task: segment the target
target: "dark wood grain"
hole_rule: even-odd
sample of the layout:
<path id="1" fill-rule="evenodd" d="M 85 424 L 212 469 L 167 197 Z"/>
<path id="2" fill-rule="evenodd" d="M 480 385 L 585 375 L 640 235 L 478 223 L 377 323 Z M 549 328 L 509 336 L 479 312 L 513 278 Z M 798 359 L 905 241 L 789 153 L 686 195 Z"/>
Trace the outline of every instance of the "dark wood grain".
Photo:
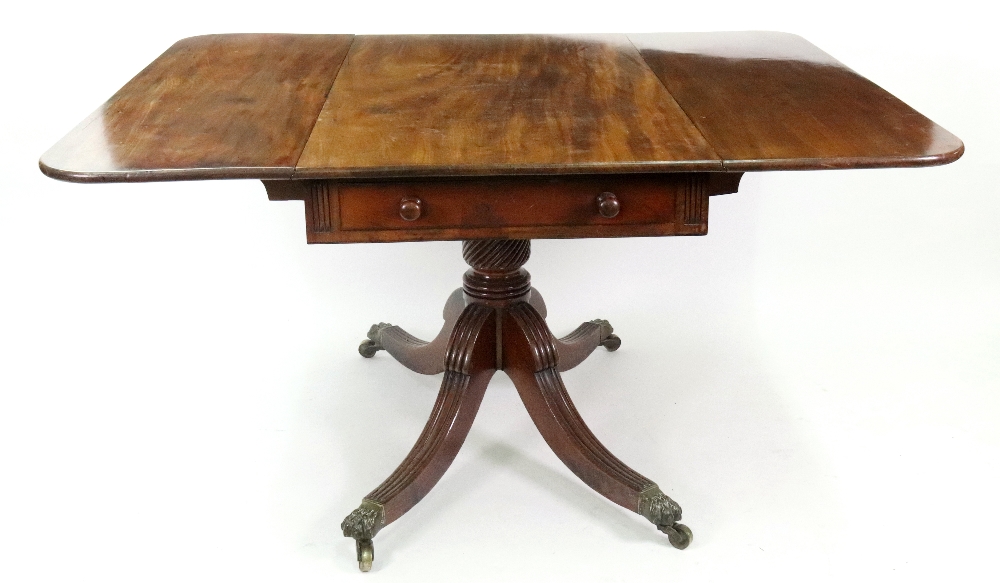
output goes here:
<path id="1" fill-rule="evenodd" d="M 548 445 L 567 466 L 589 486 L 617 504 L 636 513 L 640 493 L 654 483 L 633 470 L 608 451 L 593 434 L 579 415 L 568 394 L 557 369 L 559 354 L 552 335 L 542 317 L 524 302 L 512 304 L 505 314 L 503 322 L 504 352 L 504 370 L 514 383 L 523 402 L 536 426 Z"/>
<path id="2" fill-rule="evenodd" d="M 384 523 L 389 524 L 401 516 L 423 498 L 439 480 L 456 456 L 472 424 L 490 379 L 495 371 L 496 322 L 493 310 L 481 304 L 471 304 L 464 309 L 451 334 L 446 357 L 446 369 L 439 395 L 423 432 L 407 457 L 392 475 L 365 498 L 384 506 Z"/>
<path id="3" fill-rule="evenodd" d="M 934 165 L 958 159 L 964 148 L 957 138 L 798 37 L 771 33 L 553 37 L 545 35 L 364 37 L 308 35 L 222 35 L 179 41 L 41 158 L 40 169 L 51 177 L 76 181 L 135 181 L 261 177 L 272 200 L 305 200 L 308 242 L 406 241 L 464 239 L 462 254 L 471 267 L 445 309 L 445 325 L 435 341 L 423 342 L 395 326 L 377 324 L 368 339 L 417 373 L 445 373 L 430 419 L 405 461 L 340 524 L 345 535 L 356 539 L 360 567 L 371 568 L 372 536 L 416 505 L 435 485 L 458 454 L 495 370 L 506 370 L 545 441 L 578 477 L 608 499 L 647 518 L 679 549 L 690 544 L 691 531 L 679 523 L 681 507 L 605 448 L 580 417 L 560 377 L 601 345 L 613 350 L 619 345 L 607 321 L 594 321 L 557 340 L 544 322 L 545 306 L 523 266 L 530 256 L 530 238 L 696 235 L 706 233 L 710 195 L 736 191 L 741 171 Z"/>
<path id="4" fill-rule="evenodd" d="M 555 226 L 564 225 L 610 225 L 675 222 L 674 191 L 687 185 L 683 179 L 688 175 L 668 175 L 664 178 L 648 178 L 638 181 L 625 181 L 609 179 L 580 182 L 569 180 L 536 181 L 534 188 L 525 188 L 522 183 L 501 180 L 482 182 L 367 184 L 362 185 L 346 184 L 338 186 L 340 206 L 340 229 L 347 230 L 403 229 L 440 229 L 459 225 L 469 227 Z M 621 209 L 618 215 L 610 218 L 601 215 L 599 198 L 604 192 L 616 192 Z M 399 208 L 402 200 L 420 199 L 422 211 L 419 217 L 409 220 L 400 216 Z"/>
<path id="5" fill-rule="evenodd" d="M 533 422 L 551 449 L 583 482 L 613 502 L 650 520 L 677 549 L 687 548 L 692 538 L 691 530 L 680 523 L 682 509 L 652 482 L 615 457 L 596 437 L 577 412 L 559 372 L 575 367 L 600 344 L 614 351 L 621 342 L 606 343 L 616 338 L 608 321 L 594 320 L 557 341 L 545 322 L 545 303 L 530 285 L 530 275 L 523 267 L 530 257 L 530 241 L 511 239 L 477 239 L 462 242 L 463 257 L 471 268 L 463 277 L 463 288 L 451 294 L 443 312 L 446 323 L 439 337 L 449 336 L 445 351 L 411 336 L 394 326 L 378 324 L 379 333 L 368 338 L 381 346 L 385 330 L 400 343 L 387 351 L 409 369 L 429 375 L 444 370 L 440 392 L 424 429 L 405 460 L 340 523 L 343 535 L 355 539 L 360 570 L 370 571 L 374 557 L 374 537 L 386 526 L 402 517 L 430 492 L 452 463 L 469 432 L 493 373 L 503 369 L 511 378 Z"/>
<path id="6" fill-rule="evenodd" d="M 530 257 L 530 241 L 505 239 L 463 241 L 463 257 L 471 268 L 464 276 L 463 295 L 452 294 L 445 308 L 446 321 L 462 310 L 450 334 L 444 364 L 445 374 L 439 396 L 424 430 L 405 461 L 342 522 L 343 535 L 359 540 L 359 563 L 363 571 L 370 568 L 371 554 L 366 561 L 360 549 L 374 549 L 372 539 L 382 528 L 402 516 L 430 491 L 452 462 L 470 428 L 493 372 L 503 369 L 513 381 L 532 420 L 556 455 L 591 488 L 618 504 L 649 519 L 677 548 L 685 548 L 692 537 L 688 528 L 675 522 L 681 518 L 681 507 L 660 492 L 656 484 L 628 467 L 601 444 L 579 415 L 564 386 L 559 372 L 579 364 L 612 330 L 607 321 L 594 321 L 581 327 L 560 341 L 555 339 L 544 320 L 545 308 L 541 297 L 530 286 L 530 276 L 523 267 Z M 406 359 L 412 354 L 404 350 L 400 362 L 417 371 Z M 423 349 L 431 345 L 417 341 Z"/>
<path id="7" fill-rule="evenodd" d="M 444 325 L 434 339 L 428 342 L 417 338 L 398 326 L 382 324 L 373 325 L 374 337 L 369 331 L 369 339 L 362 343 L 361 354 L 368 357 L 374 355 L 373 351 L 384 350 L 398 362 L 410 370 L 421 374 L 434 375 L 445 371 L 446 352 L 452 331 L 468 302 L 460 287 L 448 299 L 443 311 Z"/>
<path id="8" fill-rule="evenodd" d="M 351 42 L 350 35 L 306 35 L 244 34 L 194 37 L 178 41 L 41 158 L 39 167 L 50 177 L 76 181 L 139 181 L 220 178 L 289 178 Z"/>
<path id="9" fill-rule="evenodd" d="M 580 176 L 510 178 L 361 183 L 340 183 L 336 181 L 308 181 L 309 187 L 295 188 L 286 183 L 266 182 L 270 197 L 278 201 L 302 197 L 306 202 L 307 236 L 311 243 L 414 241 L 507 237 L 523 239 L 546 238 L 700 235 L 707 233 L 709 195 L 736 192 L 741 173 L 666 173 L 656 175 Z M 600 214 L 600 196 L 607 193 L 615 193 L 620 211 L 612 218 Z M 413 221 L 400 216 L 400 203 L 405 200 L 421 200 L 421 215 Z"/>
<path id="10" fill-rule="evenodd" d="M 582 324 L 566 336 L 552 340 L 558 354 L 558 372 L 564 372 L 576 367 L 600 346 L 604 346 L 612 352 L 620 347 L 621 341 L 613 332 L 613 327 L 605 320 L 594 320 Z M 538 314 L 544 319 L 545 313 Z"/>
<path id="11" fill-rule="evenodd" d="M 421 374 L 434 375 L 445 371 L 446 355 L 452 331 L 463 310 L 474 300 L 460 288 L 454 291 L 447 301 L 443 311 L 444 325 L 434 339 L 428 342 L 415 337 L 398 326 L 382 323 L 372 325 L 366 340 L 362 342 L 358 352 L 369 359 L 383 349 L 393 358 L 408 369 Z M 603 328 L 595 322 L 586 323 L 565 338 L 556 341 L 562 355 L 564 349 L 570 358 L 560 361 L 579 364 L 606 338 L 601 333 Z M 525 299 L 544 319 L 547 312 L 544 301 L 539 293 L 533 287 Z"/>
<path id="12" fill-rule="evenodd" d="M 722 158 L 728 170 L 773 170 L 921 166 L 949 163 L 960 157 L 965 148 L 959 139 L 799 36 L 772 32 L 726 33 L 629 34 L 630 39 L 669 91 Z"/>
<path id="13" fill-rule="evenodd" d="M 664 171 L 672 169 L 720 169 L 718 158 L 624 36 L 566 37 L 531 35 L 444 36 L 363 36 L 356 39 L 295 171 L 297 176 L 374 178 L 420 175 L 435 176 L 602 172 Z"/>
<path id="14" fill-rule="evenodd" d="M 339 35 L 216 35 L 186 39 L 174 45 L 42 157 L 39 167 L 51 177 L 76 181 L 139 181 L 224 178 L 312 178 L 386 180 L 417 177 L 646 173 L 916 166 L 955 161 L 963 152 L 962 141 L 799 37 L 778 33 L 675 33 L 644 35 L 351 36 Z"/>

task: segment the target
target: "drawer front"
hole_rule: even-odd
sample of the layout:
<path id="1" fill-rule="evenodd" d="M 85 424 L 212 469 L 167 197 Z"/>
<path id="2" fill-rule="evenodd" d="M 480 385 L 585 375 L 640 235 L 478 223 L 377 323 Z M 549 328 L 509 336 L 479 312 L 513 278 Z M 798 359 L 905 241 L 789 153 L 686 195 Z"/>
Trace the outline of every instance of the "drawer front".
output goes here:
<path id="1" fill-rule="evenodd" d="M 430 183 L 341 185 L 338 189 L 340 212 L 340 228 L 344 230 L 399 229 L 484 228 L 542 226 L 619 225 L 675 222 L 676 216 L 675 192 L 680 185 L 677 180 L 646 180 L 592 181 L 550 180 L 531 183 L 511 182 Z M 600 200 L 606 201 L 606 214 L 611 215 L 617 202 L 617 212 L 612 216 L 603 216 L 600 211 Z M 407 209 L 411 213 L 404 219 Z M 407 203 L 408 209 L 400 208 Z"/>
<path id="2" fill-rule="evenodd" d="M 314 243 L 417 241 L 492 238 L 557 238 L 704 235 L 707 231 L 709 195 L 736 192 L 740 177 L 739 173 L 679 173 L 673 174 L 432 180 L 367 183 L 346 183 L 329 180 L 265 182 L 272 200 L 305 200 L 308 241 Z"/>

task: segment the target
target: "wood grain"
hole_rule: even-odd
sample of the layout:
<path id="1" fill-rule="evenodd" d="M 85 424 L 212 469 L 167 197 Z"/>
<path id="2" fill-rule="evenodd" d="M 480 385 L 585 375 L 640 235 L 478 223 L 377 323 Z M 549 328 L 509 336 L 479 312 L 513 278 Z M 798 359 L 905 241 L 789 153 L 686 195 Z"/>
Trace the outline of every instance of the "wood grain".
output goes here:
<path id="1" fill-rule="evenodd" d="M 613 502 L 637 513 L 640 492 L 654 483 L 626 465 L 604 447 L 579 415 L 566 389 L 558 370 L 558 352 L 551 333 L 544 320 L 528 303 L 519 302 L 505 310 L 503 322 L 504 354 L 504 370 L 513 382 L 532 420 L 548 445 L 570 470 L 589 486 Z"/>
<path id="2" fill-rule="evenodd" d="M 349 35 L 238 34 L 193 37 L 179 41 L 134 78 L 72 132 L 40 158 L 40 168 L 50 177 L 76 181 L 140 181 L 244 177 L 261 178 L 290 177 L 353 37 Z"/>
<path id="3" fill-rule="evenodd" d="M 674 191 L 686 187 L 687 173 L 662 176 L 642 176 L 635 180 L 616 180 L 612 177 L 587 181 L 569 180 L 538 180 L 528 189 L 521 183 L 500 179 L 488 181 L 433 183 L 347 184 L 339 185 L 340 229 L 347 230 L 450 228 L 455 226 L 481 227 L 588 225 L 618 225 L 675 222 Z M 598 198 L 603 192 L 615 192 L 621 203 L 620 213 L 611 219 L 599 214 Z M 400 200 L 418 198 L 422 203 L 422 214 L 418 219 L 410 221 L 401 218 L 399 211 Z"/>
<path id="4" fill-rule="evenodd" d="M 959 139 L 798 36 L 779 33 L 746 32 L 568 36 L 539 35 L 445 36 L 382 36 L 241 34 L 195 37 L 177 42 L 41 158 L 40 169 L 54 178 L 85 182 L 239 178 L 385 180 L 420 177 L 651 173 L 918 166 L 950 163 L 965 150 Z"/>
<path id="5" fill-rule="evenodd" d="M 382 178 L 419 175 L 440 176 L 624 172 L 684 169 L 720 169 L 719 159 L 624 36 L 564 37 L 542 35 L 444 36 L 365 36 L 356 38 L 296 169 L 296 177 Z"/>
<path id="6" fill-rule="evenodd" d="M 373 347 L 384 350 L 398 362 L 410 370 L 421 374 L 434 375 L 445 371 L 446 352 L 452 331 L 468 302 L 460 287 L 448 299 L 443 311 L 445 323 L 434 339 L 428 342 L 411 335 L 399 326 L 378 324 L 372 326 L 376 336 Z M 369 339 L 372 340 L 372 333 L 369 331 Z M 370 356 L 363 352 L 362 356 Z"/>
<path id="7" fill-rule="evenodd" d="M 581 325 L 564 337 L 553 340 L 558 356 L 558 372 L 564 372 L 573 369 L 581 363 L 600 346 L 604 346 L 611 351 L 615 351 L 620 347 L 621 341 L 613 332 L 613 328 L 607 320 L 592 320 Z M 542 319 L 546 317 L 544 313 L 539 313 Z"/>
<path id="8" fill-rule="evenodd" d="M 481 299 L 468 287 L 469 273 L 465 278 L 464 295 L 451 294 L 444 317 L 457 320 L 445 325 L 449 338 L 441 367 L 445 372 L 439 395 L 427 424 L 410 453 L 391 476 L 364 498 L 384 508 L 383 522 L 375 531 L 401 517 L 425 496 L 450 466 L 468 433 L 493 372 L 503 369 L 512 379 L 533 421 L 553 451 L 587 484 L 617 504 L 637 513 L 640 493 L 655 484 L 621 462 L 600 443 L 577 413 L 559 375 L 560 346 L 567 343 L 555 339 L 544 320 L 544 303 L 532 289 L 513 293 L 508 284 L 511 279 L 529 279 L 523 267 L 530 256 L 530 242 L 517 240 L 478 240 L 463 242 L 463 255 L 479 282 L 488 288 Z M 598 345 L 599 335 L 591 338 L 593 346 L 571 357 L 566 369 L 581 360 Z M 577 342 L 588 334 L 579 331 L 567 337 L 567 342 Z M 393 356 L 411 356 L 405 351 Z M 364 532 L 368 538 L 375 532 Z"/>
<path id="9" fill-rule="evenodd" d="M 799 36 L 773 32 L 711 33 L 629 34 L 642 56 L 723 159 L 727 170 L 772 170 L 920 166 L 949 163 L 960 157 L 965 148 L 959 139 Z"/>
<path id="10" fill-rule="evenodd" d="M 621 237 L 678 235 L 702 235 L 707 233 L 709 195 L 736 192 L 742 173 L 685 173 L 503 178 L 481 179 L 432 179 L 397 182 L 343 183 L 331 180 L 303 181 L 264 181 L 272 200 L 304 199 L 309 243 L 383 242 L 501 238 L 531 239 L 536 238 Z M 610 219 L 599 214 L 599 195 L 608 192 L 616 193 L 621 211 Z M 420 218 L 408 222 L 398 214 L 401 200 L 420 199 L 422 211 Z"/>
<path id="11" fill-rule="evenodd" d="M 391 523 L 417 504 L 433 487 L 451 464 L 462 445 L 475 417 L 489 382 L 495 371 L 496 336 L 496 321 L 494 310 L 482 304 L 471 304 L 464 309 L 451 333 L 445 360 L 445 373 L 439 394 L 429 419 L 412 450 L 392 475 L 368 495 L 367 499 L 383 505 L 385 525 Z"/>

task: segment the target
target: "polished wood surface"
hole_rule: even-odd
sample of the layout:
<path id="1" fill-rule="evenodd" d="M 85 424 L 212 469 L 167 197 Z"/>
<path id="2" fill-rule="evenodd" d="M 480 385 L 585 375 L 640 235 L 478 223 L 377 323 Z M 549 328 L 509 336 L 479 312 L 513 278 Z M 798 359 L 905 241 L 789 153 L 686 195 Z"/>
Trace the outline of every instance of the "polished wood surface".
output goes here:
<path id="1" fill-rule="evenodd" d="M 223 35 L 185 39 L 166 52 L 41 158 L 40 167 L 48 176 L 71 181 L 134 181 L 237 178 L 261 178 L 271 200 L 303 200 L 310 243 L 408 241 L 463 239 L 463 256 L 471 268 L 445 308 L 443 331 L 428 343 L 391 324 L 375 324 L 358 350 L 368 358 L 383 349 L 415 372 L 445 375 L 431 416 L 405 461 L 340 524 L 344 535 L 355 539 L 361 570 L 371 569 L 374 535 L 416 505 L 446 472 L 466 438 L 493 373 L 503 369 L 512 380 L 533 422 L 556 455 L 585 483 L 610 500 L 648 519 L 677 549 L 688 547 L 692 532 L 680 522 L 681 506 L 605 448 L 578 414 L 559 373 L 578 365 L 599 346 L 615 351 L 621 343 L 606 320 L 592 320 L 558 340 L 545 323 L 545 306 L 523 267 L 530 254 L 530 238 L 698 235 L 706 233 L 710 195 L 735 192 L 743 171 L 935 165 L 953 161 L 963 154 L 962 141 L 800 38 L 776 33 L 720 33 L 716 34 L 442 36 Z"/>
<path id="2" fill-rule="evenodd" d="M 384 350 L 403 366 L 419 374 L 434 375 L 445 371 L 448 344 L 455 325 L 464 310 L 473 300 L 459 287 L 449 298 L 443 311 L 444 324 L 437 336 L 432 341 L 424 341 L 410 334 L 399 326 L 383 323 L 372 325 L 366 340 L 361 343 L 358 351 L 367 358 L 372 358 L 379 350 Z M 575 368 L 601 345 L 611 351 L 617 350 L 622 341 L 613 332 L 613 327 L 605 320 L 594 320 L 582 324 L 564 337 L 553 340 L 558 357 L 558 373 Z M 524 300 L 543 320 L 548 313 L 543 299 L 537 290 L 532 287 Z"/>
<path id="3" fill-rule="evenodd" d="M 271 200 L 304 200 L 308 241 L 314 243 L 425 241 L 498 237 L 531 238 L 564 238 L 685 235 L 702 235 L 707 232 L 708 196 L 736 192 L 742 173 L 672 173 L 648 175 L 534 177 L 365 183 L 340 183 L 336 181 L 264 181 Z M 617 210 L 609 216 L 603 214 L 612 196 Z M 403 215 L 414 206 L 420 213 Z"/>
<path id="4" fill-rule="evenodd" d="M 560 355 L 552 335 L 543 318 L 527 303 L 519 302 L 512 305 L 505 311 L 503 319 L 504 357 L 503 368 L 514 384 L 531 418 L 548 445 L 566 465 L 586 484 L 613 502 L 636 513 L 640 493 L 654 483 L 626 465 L 610 452 L 589 429 L 575 408 L 559 373 Z"/>
<path id="5" fill-rule="evenodd" d="M 50 177 L 73 181 L 141 181 L 220 178 L 289 178 L 353 38 L 348 35 L 233 34 L 193 37 L 178 42 L 146 68 L 61 141 L 41 157 L 40 168 Z"/>
<path id="6" fill-rule="evenodd" d="M 340 228 L 346 230 L 407 229 L 440 229 L 452 226 L 501 228 L 508 227 L 575 225 L 619 225 L 676 222 L 675 191 L 691 188 L 691 175 L 677 174 L 664 178 L 643 176 L 632 180 L 567 180 L 537 181 L 533 188 L 503 180 L 483 182 L 413 183 L 342 185 L 337 189 L 340 205 Z M 600 214 L 600 196 L 613 191 L 619 202 L 620 213 L 610 218 Z M 401 216 L 400 207 L 403 201 L 420 201 L 421 215 L 409 220 Z"/>
<path id="7" fill-rule="evenodd" d="M 731 170 L 776 170 L 914 166 L 941 164 L 956 160 L 965 150 L 960 140 L 881 88 L 867 80 L 797 35 L 773 32 L 632 34 L 628 35 L 659 78 Z"/>
<path id="8" fill-rule="evenodd" d="M 440 392 L 427 424 L 406 458 L 382 484 L 362 499 L 362 504 L 345 518 L 341 525 L 344 536 L 357 539 L 359 564 L 363 572 L 371 569 L 374 535 L 409 511 L 431 490 L 450 466 L 469 431 L 493 373 L 503 369 L 514 384 L 529 415 L 551 450 L 586 484 L 611 501 L 646 518 L 667 535 L 670 543 L 683 550 L 691 541 L 691 530 L 679 523 L 682 513 L 680 506 L 661 492 L 657 485 L 622 462 L 601 443 L 579 415 L 563 383 L 560 372 L 574 367 L 602 344 L 611 350 L 618 349 L 620 339 L 609 346 L 605 342 L 611 339 L 611 325 L 602 319 L 589 322 L 558 341 L 546 325 L 544 301 L 530 285 L 530 275 L 522 267 L 530 256 L 530 240 L 482 239 L 463 242 L 463 256 L 472 268 L 464 277 L 465 286 L 449 298 L 444 311 L 446 323 L 439 337 L 448 334 L 447 347 L 427 350 L 432 345 L 407 335 L 407 341 L 390 353 L 410 369 L 425 373 L 444 371 Z M 403 333 L 396 326 L 381 328 L 397 339 Z"/>
<path id="9" fill-rule="evenodd" d="M 451 464 L 465 440 L 480 405 L 486 389 L 496 369 L 495 362 L 497 335 L 493 310 L 481 304 L 470 304 L 463 311 L 451 332 L 444 364 L 445 372 L 438 398 L 423 432 L 409 454 L 392 475 L 365 498 L 384 506 L 384 524 L 393 522 L 420 501 L 433 487 Z"/>
<path id="10" fill-rule="evenodd" d="M 445 371 L 446 353 L 452 331 L 468 303 L 460 287 L 452 293 L 445 305 L 443 312 L 445 323 L 437 336 L 432 341 L 424 341 L 410 334 L 399 326 L 383 323 L 373 325 L 368 334 L 368 339 L 363 341 L 358 351 L 367 358 L 371 358 L 380 350 L 384 350 L 405 367 L 421 374 L 434 375 Z"/>
<path id="11" fill-rule="evenodd" d="M 913 166 L 941 164 L 958 159 L 964 148 L 956 137 L 801 38 L 778 32 L 551 36 L 547 35 L 429 36 L 221 35 L 191 38 L 177 43 L 42 157 L 40 167 L 51 177 L 74 181 L 135 181 L 220 178 L 312 178 L 382 180 L 428 177 L 725 171 Z"/>
<path id="12" fill-rule="evenodd" d="M 536 35 L 442 36 L 368 36 L 356 38 L 295 171 L 299 177 L 366 177 L 410 175 L 477 175 L 652 170 L 668 170 L 677 163 L 690 170 L 719 168 L 719 159 L 622 34 L 589 38 Z"/>

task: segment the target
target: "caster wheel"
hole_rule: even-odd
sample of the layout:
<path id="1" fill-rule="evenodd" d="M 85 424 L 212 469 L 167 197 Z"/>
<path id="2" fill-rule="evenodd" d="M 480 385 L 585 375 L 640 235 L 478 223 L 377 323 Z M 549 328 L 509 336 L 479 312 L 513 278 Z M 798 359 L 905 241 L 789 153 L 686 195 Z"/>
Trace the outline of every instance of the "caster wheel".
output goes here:
<path id="1" fill-rule="evenodd" d="M 374 551 L 372 539 L 356 539 L 356 543 L 357 557 L 360 571 L 367 572 L 371 570 L 374 556 Z"/>
<path id="2" fill-rule="evenodd" d="M 378 344 L 374 341 L 369 339 L 365 339 L 360 345 L 358 350 L 361 355 L 366 358 L 372 358 L 380 348 Z"/>
<path id="3" fill-rule="evenodd" d="M 621 345 L 621 340 L 616 334 L 610 334 L 606 339 L 601 342 L 601 345 L 605 347 L 609 352 L 616 351 Z"/>
<path id="4" fill-rule="evenodd" d="M 679 523 L 675 523 L 669 526 L 666 525 L 657 527 L 660 531 L 666 534 L 671 545 L 678 549 L 682 550 L 688 547 L 693 538 L 693 532 L 686 526 Z"/>

